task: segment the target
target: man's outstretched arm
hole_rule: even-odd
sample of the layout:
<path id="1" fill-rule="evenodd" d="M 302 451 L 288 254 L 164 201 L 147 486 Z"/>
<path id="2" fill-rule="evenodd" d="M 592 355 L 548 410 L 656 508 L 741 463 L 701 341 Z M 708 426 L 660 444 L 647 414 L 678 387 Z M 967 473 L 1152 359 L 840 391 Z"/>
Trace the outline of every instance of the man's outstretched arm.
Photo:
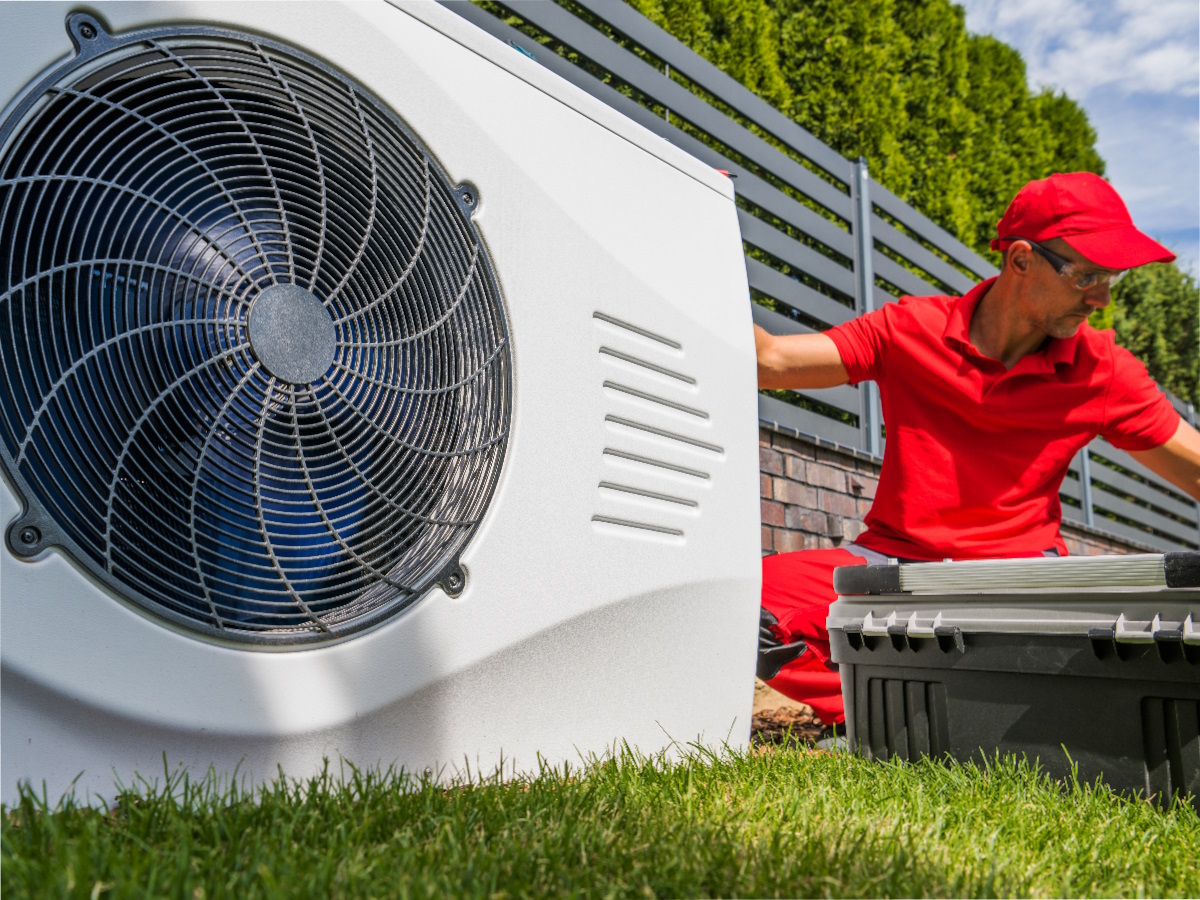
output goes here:
<path id="1" fill-rule="evenodd" d="M 1166 443 L 1150 450 L 1130 452 L 1130 456 L 1150 470 L 1184 491 L 1194 499 L 1200 501 L 1200 432 L 1181 419 L 1175 434 Z"/>
<path id="2" fill-rule="evenodd" d="M 836 345 L 828 336 L 819 333 L 775 336 L 756 325 L 755 330 L 759 387 L 766 389 L 811 389 L 832 387 L 848 383 L 849 377 Z"/>

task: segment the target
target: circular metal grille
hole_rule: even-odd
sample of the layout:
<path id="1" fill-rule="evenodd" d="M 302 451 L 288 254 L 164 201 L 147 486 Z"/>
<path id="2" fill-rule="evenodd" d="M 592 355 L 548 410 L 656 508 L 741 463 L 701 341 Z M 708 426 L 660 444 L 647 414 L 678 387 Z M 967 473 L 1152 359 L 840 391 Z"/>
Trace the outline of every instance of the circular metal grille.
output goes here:
<path id="1" fill-rule="evenodd" d="M 457 558 L 488 504 L 502 462 L 509 422 L 510 360 L 501 300 L 484 250 L 470 220 L 474 191 L 454 187 L 404 126 L 364 89 L 294 50 L 247 34 L 178 27 L 110 37 L 95 19 L 77 14 L 67 24 L 79 54 L 33 89 L 0 128 L 0 353 L 0 455 L 28 509 L 6 532 L 11 549 L 26 556 L 58 544 L 122 596 L 188 629 L 248 642 L 293 644 L 345 635 L 395 614 L 438 582 L 455 594 L 463 584 Z"/>

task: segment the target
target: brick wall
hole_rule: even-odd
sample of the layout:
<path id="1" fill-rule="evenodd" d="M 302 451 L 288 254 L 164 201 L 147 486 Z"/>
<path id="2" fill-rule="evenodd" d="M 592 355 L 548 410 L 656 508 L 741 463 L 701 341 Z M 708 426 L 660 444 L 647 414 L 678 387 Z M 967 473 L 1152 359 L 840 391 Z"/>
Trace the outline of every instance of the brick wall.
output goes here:
<path id="1" fill-rule="evenodd" d="M 1074 556 L 1158 552 L 1162 551 L 1148 545 L 1141 545 L 1096 529 L 1091 529 L 1065 522 L 1061 531 L 1068 548 L 1069 554 Z"/>
<path id="2" fill-rule="evenodd" d="M 816 548 L 833 548 L 849 543 L 865 530 L 863 520 L 875 495 L 880 467 L 872 456 L 819 439 L 789 435 L 764 428 L 760 429 L 760 480 L 762 547 L 764 553 Z M 1089 555 L 1155 551 L 1099 530 L 1064 522 L 1062 533 L 1071 555 Z"/>

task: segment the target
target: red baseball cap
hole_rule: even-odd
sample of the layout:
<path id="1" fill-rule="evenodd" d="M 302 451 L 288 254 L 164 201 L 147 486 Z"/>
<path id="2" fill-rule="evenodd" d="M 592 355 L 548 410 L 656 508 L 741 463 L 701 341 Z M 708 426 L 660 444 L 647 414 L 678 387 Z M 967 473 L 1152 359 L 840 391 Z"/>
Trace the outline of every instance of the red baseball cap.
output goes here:
<path id="1" fill-rule="evenodd" d="M 989 244 L 993 250 L 1005 250 L 1016 238 L 1037 241 L 1060 238 L 1091 262 L 1108 269 L 1123 270 L 1154 262 L 1170 262 L 1176 259 L 1175 254 L 1134 227 L 1124 202 L 1108 182 L 1091 172 L 1052 174 L 1049 178 L 1029 182 L 1017 193 L 997 225 L 998 237 Z"/>

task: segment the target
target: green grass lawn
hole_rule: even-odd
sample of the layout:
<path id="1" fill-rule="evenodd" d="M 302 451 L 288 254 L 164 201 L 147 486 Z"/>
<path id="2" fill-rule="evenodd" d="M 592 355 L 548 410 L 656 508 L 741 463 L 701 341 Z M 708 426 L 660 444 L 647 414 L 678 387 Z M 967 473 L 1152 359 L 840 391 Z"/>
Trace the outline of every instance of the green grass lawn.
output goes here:
<path id="1" fill-rule="evenodd" d="M 507 783 L 484 781 L 447 788 L 398 776 L 336 771 L 302 784 L 282 782 L 252 797 L 217 781 L 173 777 L 172 784 L 121 796 L 108 813 L 66 801 L 53 808 L 30 792 L 3 815 L 0 885 L 5 897 L 104 896 L 250 897 L 559 896 L 1200 896 L 1200 816 L 1181 804 L 1167 810 L 1117 797 L 1103 787 L 1061 787 L 1010 759 L 991 766 L 881 765 L 841 753 L 777 750 L 763 753 L 694 754 L 686 763 L 667 764 L 623 753 L 583 768 L 553 771 Z"/>

